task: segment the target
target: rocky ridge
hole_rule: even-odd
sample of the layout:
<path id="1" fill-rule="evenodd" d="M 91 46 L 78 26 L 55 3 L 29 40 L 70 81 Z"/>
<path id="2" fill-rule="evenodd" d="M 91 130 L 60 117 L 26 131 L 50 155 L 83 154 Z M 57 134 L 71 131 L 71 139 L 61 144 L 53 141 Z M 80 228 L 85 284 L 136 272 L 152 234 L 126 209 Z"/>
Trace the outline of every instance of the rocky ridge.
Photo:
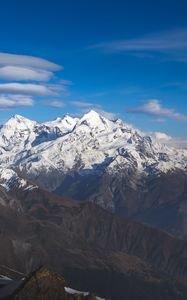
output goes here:
<path id="1" fill-rule="evenodd" d="M 8 120 L 0 129 L 0 183 L 8 192 L 15 188 L 30 189 L 39 187 L 65 197 L 85 201 L 93 202 L 108 210 L 126 217 L 143 222 L 167 231 L 178 236 L 187 238 L 187 150 L 170 148 L 157 142 L 131 126 L 119 120 L 111 121 L 93 110 L 79 118 L 74 118 L 68 115 L 50 122 L 38 123 L 17 115 Z"/>

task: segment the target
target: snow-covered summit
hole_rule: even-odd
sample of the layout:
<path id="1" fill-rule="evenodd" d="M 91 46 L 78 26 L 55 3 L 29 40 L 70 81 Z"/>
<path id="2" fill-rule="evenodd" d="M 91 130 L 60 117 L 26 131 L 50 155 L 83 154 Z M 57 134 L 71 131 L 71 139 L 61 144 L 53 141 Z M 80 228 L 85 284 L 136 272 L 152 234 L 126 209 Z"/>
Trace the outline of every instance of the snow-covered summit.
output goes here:
<path id="1" fill-rule="evenodd" d="M 6 123 L 1 126 L 1 133 L 3 129 L 5 133 L 6 130 L 7 134 L 9 130 L 9 136 L 13 130 L 24 130 L 33 128 L 33 127 L 36 123 L 35 121 L 31 121 L 31 120 L 24 117 L 20 115 L 15 115 L 9 119 Z"/>
<path id="2" fill-rule="evenodd" d="M 114 172 L 125 169 L 131 169 L 139 173 L 149 174 L 151 172 L 167 172 L 170 170 L 179 169 L 186 170 L 187 166 L 187 151 L 167 147 L 161 144 L 155 138 L 153 142 L 151 137 L 147 136 L 121 120 L 112 121 L 93 110 L 78 118 L 74 118 L 69 115 L 59 118 L 55 120 L 42 123 L 35 122 L 18 115 L 8 120 L 0 129 L 0 162 L 2 167 L 7 168 L 15 168 L 21 173 L 32 179 L 41 178 L 44 182 L 46 179 L 46 188 L 50 185 L 50 189 L 55 189 L 62 177 L 70 172 L 78 172 L 82 174 L 86 172 Z"/>
<path id="3" fill-rule="evenodd" d="M 24 142 L 31 136 L 35 126 L 36 126 L 37 122 L 33 121 L 30 120 L 19 115 L 15 115 L 12 117 L 5 123 L 0 127 L 0 149 L 3 149 L 7 151 L 11 150 L 15 147 L 21 148 L 18 146 L 23 143 L 22 147 L 24 147 Z"/>
<path id="4" fill-rule="evenodd" d="M 94 128 L 98 128 L 100 130 L 104 130 L 105 128 L 105 124 L 108 120 L 103 117 L 97 112 L 93 110 L 92 110 L 87 113 L 81 118 L 80 119 L 78 125 L 85 124 L 90 127 L 94 129 Z"/>
<path id="5" fill-rule="evenodd" d="M 57 127 L 64 133 L 66 133 L 73 130 L 74 126 L 77 124 L 78 120 L 78 118 L 74 118 L 69 115 L 66 115 L 62 118 L 59 117 L 52 121 L 49 121 L 42 124 L 45 124 L 46 126 L 53 127 Z"/>

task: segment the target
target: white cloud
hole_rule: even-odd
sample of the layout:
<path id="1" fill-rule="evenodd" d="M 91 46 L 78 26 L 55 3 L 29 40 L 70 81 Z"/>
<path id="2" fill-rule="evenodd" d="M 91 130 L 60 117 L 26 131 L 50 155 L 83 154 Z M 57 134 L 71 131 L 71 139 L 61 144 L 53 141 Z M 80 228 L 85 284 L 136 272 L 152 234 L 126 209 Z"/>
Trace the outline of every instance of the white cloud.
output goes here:
<path id="1" fill-rule="evenodd" d="M 49 88 L 43 85 L 32 84 L 14 83 L 2 83 L 4 84 L 0 84 L 0 93 L 16 94 L 20 94 L 36 96 L 56 95 L 56 93 Z"/>
<path id="2" fill-rule="evenodd" d="M 7 109 L 16 107 L 33 106 L 34 104 L 34 102 L 31 96 L 15 95 L 1 95 L 0 98 L 0 109 Z"/>
<path id="3" fill-rule="evenodd" d="M 17 66 L 28 67 L 46 70 L 52 71 L 56 71 L 62 69 L 62 66 L 59 65 L 47 60 L 42 58 L 24 55 L 20 55 L 5 53 L 0 53 L 0 65 L 3 66 Z"/>
<path id="4" fill-rule="evenodd" d="M 144 53 L 149 56 L 154 57 L 149 53 L 159 53 L 168 54 L 171 56 L 166 59 L 171 59 L 183 62 L 187 62 L 187 56 L 186 52 L 187 48 L 187 28 L 183 28 L 175 30 L 162 32 L 141 37 L 133 39 L 128 39 L 105 42 L 89 46 L 87 49 L 100 49 L 109 52 L 126 52 L 131 53 L 136 55 Z M 144 55 L 141 57 L 145 57 Z"/>
<path id="5" fill-rule="evenodd" d="M 18 81 L 22 80 L 29 81 L 27 80 L 40 81 L 47 81 L 51 78 L 53 77 L 53 73 L 45 70 L 35 69 L 26 67 L 12 66 L 5 66 L 0 68 L 0 78 L 6 80 L 14 80 Z"/>
<path id="6" fill-rule="evenodd" d="M 43 105 L 48 106 L 59 108 L 66 106 L 65 105 L 63 102 L 59 101 L 46 101 L 48 102 L 44 102 Z"/>
<path id="7" fill-rule="evenodd" d="M 160 101 L 156 99 L 152 99 L 148 101 L 144 105 L 135 107 L 131 107 L 127 109 L 127 112 L 131 113 L 140 114 L 150 115 L 159 118 L 168 118 L 179 121 L 187 121 L 187 116 L 185 115 L 183 115 L 170 108 L 166 108 L 162 106 Z"/>
<path id="8" fill-rule="evenodd" d="M 32 97 L 37 96 L 53 96 L 62 95 L 62 93 L 68 93 L 67 86 L 71 84 L 71 82 L 66 80 L 60 81 L 55 75 L 54 77 L 54 72 L 63 69 L 63 67 L 48 60 L 38 57 L 23 55 L 19 55 L 7 53 L 0 53 L 0 78 L 6 82 L 0 83 L 0 95 L 1 103 L 0 105 L 1 109 L 6 108 L 14 107 L 23 105 L 26 106 L 35 104 Z M 49 106 L 62 107 L 62 102 L 55 101 L 51 101 Z M 40 82 L 40 84 L 33 83 L 33 81 Z M 24 84 L 23 81 L 27 81 Z M 45 84 L 41 82 L 47 82 Z M 50 80 L 53 79 L 53 82 Z"/>
<path id="9" fill-rule="evenodd" d="M 161 141 L 161 140 L 165 141 L 169 141 L 173 138 L 165 133 L 161 132 L 154 132 L 150 134 L 152 135 L 151 136 Z"/>
<path id="10" fill-rule="evenodd" d="M 183 138 L 175 137 L 173 137 L 162 132 L 150 132 L 152 133 L 148 133 L 152 138 L 162 144 L 172 147 L 180 149 L 187 149 L 187 139 Z"/>
<path id="11" fill-rule="evenodd" d="M 171 146 L 175 148 L 182 149 L 187 149 L 187 139 L 179 138 L 175 137 L 177 138 L 173 138 L 168 142 L 165 143 L 169 146 Z"/>

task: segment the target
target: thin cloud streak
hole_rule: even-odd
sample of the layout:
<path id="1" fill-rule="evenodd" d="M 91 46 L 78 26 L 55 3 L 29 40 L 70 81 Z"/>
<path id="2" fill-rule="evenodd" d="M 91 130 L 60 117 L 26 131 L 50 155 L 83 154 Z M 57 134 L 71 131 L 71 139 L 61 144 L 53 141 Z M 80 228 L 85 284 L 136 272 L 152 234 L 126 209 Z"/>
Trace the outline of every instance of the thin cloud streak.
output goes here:
<path id="1" fill-rule="evenodd" d="M 95 44 L 88 47 L 87 46 L 87 50 L 92 49 L 98 49 L 102 50 L 106 52 L 116 53 L 121 52 L 128 52 L 132 54 L 137 55 L 137 53 L 144 52 L 148 55 L 150 55 L 150 52 L 168 54 L 172 57 L 166 59 L 170 59 L 177 60 L 183 62 L 187 62 L 187 56 L 186 52 L 187 48 L 187 28 L 182 29 L 162 32 L 155 34 L 149 35 L 134 39 L 127 39 L 101 43 Z"/>
<path id="2" fill-rule="evenodd" d="M 3 83 L 5 84 L 0 84 L 0 93 L 15 94 L 19 94 L 37 96 L 49 96 L 56 95 L 56 93 L 47 87 L 43 85 L 32 84 L 14 83 Z"/>
<path id="3" fill-rule="evenodd" d="M 65 106 L 65 103 L 64 103 L 60 101 L 49 101 L 41 103 L 45 106 L 48 106 L 57 108 L 61 108 Z"/>
<path id="4" fill-rule="evenodd" d="M 15 95 L 1 95 L 0 98 L 0 109 L 8 109 L 16 107 L 29 107 L 34 105 L 34 102 L 32 97 L 31 96 Z"/>
<path id="5" fill-rule="evenodd" d="M 43 85 L 37 85 L 32 83 L 32 81 L 48 81 L 55 77 L 53 72 L 62 69 L 61 66 L 49 61 L 42 58 L 30 56 L 22 55 L 18 55 L 6 53 L 0 53 L 0 79 L 11 81 L 17 81 L 19 82 L 15 82 L 5 83 L 0 84 L 0 92 L 5 93 L 14 93 L 36 95 L 42 96 L 51 95 L 57 95 L 63 88 L 62 84 L 55 83 L 51 84 Z M 27 81 L 27 83 L 20 83 L 19 81 L 23 81 Z"/>
<path id="6" fill-rule="evenodd" d="M 32 81 L 47 81 L 53 77 L 53 73 L 45 70 L 35 69 L 26 67 L 10 66 L 5 66 L 0 68 L 0 79 L 6 80 L 25 81 L 31 80 Z"/>
<path id="7" fill-rule="evenodd" d="M 24 55 L 20 55 L 5 53 L 0 53 L 0 66 L 24 66 L 40 69 L 42 69 L 50 71 L 54 71 L 61 70 L 63 67 L 59 65 L 47 60 L 42 58 Z"/>
<path id="8" fill-rule="evenodd" d="M 42 97 L 47 96 L 52 97 L 62 95 L 62 93 L 68 94 L 67 88 L 72 82 L 65 80 L 59 80 L 59 78 L 54 75 L 55 72 L 63 69 L 63 67 L 48 60 L 38 57 L 24 55 L 20 55 L 7 53 L 0 53 L 0 79 L 4 81 L 0 83 L 0 110 L 24 106 L 31 106 L 35 104 L 33 97 L 38 96 Z M 45 105 L 56 107 L 61 107 L 65 105 L 61 102 L 52 100 Z"/>
<path id="9" fill-rule="evenodd" d="M 72 107 L 73 106 L 81 108 L 86 108 L 89 107 L 87 108 L 91 107 L 89 108 L 94 107 L 100 107 L 100 105 L 92 103 L 80 101 L 72 101 L 69 103 Z"/>

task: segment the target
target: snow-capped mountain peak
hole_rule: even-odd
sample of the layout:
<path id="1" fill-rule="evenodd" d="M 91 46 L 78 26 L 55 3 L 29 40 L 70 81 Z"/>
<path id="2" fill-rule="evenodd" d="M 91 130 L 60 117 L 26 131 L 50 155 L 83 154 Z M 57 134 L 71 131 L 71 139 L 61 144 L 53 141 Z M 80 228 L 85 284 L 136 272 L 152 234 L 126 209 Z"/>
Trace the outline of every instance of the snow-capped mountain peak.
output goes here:
<path id="1" fill-rule="evenodd" d="M 12 117 L 5 123 L 0 127 L 0 148 L 3 147 L 3 149 L 9 150 L 13 149 L 16 144 L 17 146 L 24 141 L 28 139 L 28 138 L 32 133 L 37 123 L 38 122 L 32 121 L 24 117 L 19 115 L 16 115 Z"/>
<path id="2" fill-rule="evenodd" d="M 15 119 L 19 121 L 29 120 L 30 122 L 30 120 L 21 115 L 17 114 L 13 115 L 14 116 L 10 119 Z"/>
<path id="3" fill-rule="evenodd" d="M 74 118 L 69 115 L 66 115 L 62 118 L 59 117 L 57 118 L 53 121 L 51 121 L 43 123 L 44 124 L 47 126 L 52 127 L 57 127 L 64 133 L 68 133 L 66 132 L 72 131 L 72 130 L 75 126 L 77 124 L 78 120 L 77 118 Z"/>
<path id="4" fill-rule="evenodd" d="M 98 129 L 100 131 L 105 130 L 109 124 L 113 124 L 113 121 L 111 121 L 107 119 L 97 112 L 93 110 L 92 110 L 87 113 L 83 115 L 83 117 L 79 119 L 78 125 L 82 125 L 83 124 L 88 126 L 92 129 Z"/>
<path id="5" fill-rule="evenodd" d="M 80 173 L 85 172 L 115 172 L 120 170 L 131 169 L 135 172 L 147 174 L 154 172 L 168 172 L 169 170 L 180 169 L 186 170 L 187 166 L 187 151 L 183 150 L 178 150 L 167 147 L 152 139 L 121 120 L 112 121 L 93 110 L 78 118 L 74 118 L 68 115 L 50 122 L 40 123 L 32 121 L 21 116 L 15 116 L 7 121 L 0 129 L 0 162 L 2 167 L 7 168 L 15 168 L 22 174 L 32 180 L 37 178 L 44 187 L 51 190 L 56 188 L 64 175 L 70 172 L 76 172 Z"/>
<path id="6" fill-rule="evenodd" d="M 30 127 L 31 125 L 31 129 L 37 122 L 31 120 L 20 115 L 17 115 L 17 114 L 12 117 L 6 122 L 2 125 L 3 128 L 14 129 L 12 128 L 21 129 L 25 129 Z"/>

